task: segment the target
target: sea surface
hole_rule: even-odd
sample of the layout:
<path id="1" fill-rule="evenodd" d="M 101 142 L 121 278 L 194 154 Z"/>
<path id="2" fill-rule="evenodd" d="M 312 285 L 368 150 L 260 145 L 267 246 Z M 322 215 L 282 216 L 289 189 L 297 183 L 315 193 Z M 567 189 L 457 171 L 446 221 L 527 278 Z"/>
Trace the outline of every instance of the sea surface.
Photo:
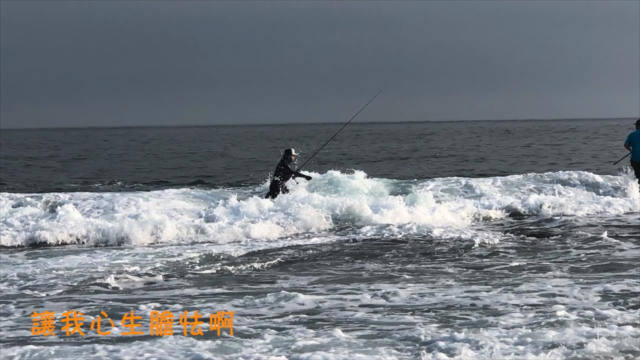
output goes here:
<path id="1" fill-rule="evenodd" d="M 338 129 L 341 124 L 143 128 L 1 130 L 0 139 L 0 358 L 30 359 L 174 358 L 190 359 L 640 359 L 640 192 L 626 160 L 615 166 L 611 164 L 626 153 L 621 144 L 634 125 L 632 120 L 545 120 L 352 124 L 303 168 L 314 179 L 289 181 L 290 194 L 264 200 L 269 178 L 284 148 L 291 147 L 302 153 L 299 164 Z M 173 335 L 150 336 L 152 310 L 174 314 Z M 33 335 L 33 313 L 54 312 L 54 336 Z M 233 330 L 210 331 L 210 313 L 233 311 Z M 190 317 L 198 310 L 204 335 L 184 335 L 181 314 Z M 81 334 L 65 334 L 63 312 L 82 312 Z M 130 330 L 122 316 L 134 312 L 142 335 L 123 335 Z M 101 321 L 103 336 L 89 325 Z"/>

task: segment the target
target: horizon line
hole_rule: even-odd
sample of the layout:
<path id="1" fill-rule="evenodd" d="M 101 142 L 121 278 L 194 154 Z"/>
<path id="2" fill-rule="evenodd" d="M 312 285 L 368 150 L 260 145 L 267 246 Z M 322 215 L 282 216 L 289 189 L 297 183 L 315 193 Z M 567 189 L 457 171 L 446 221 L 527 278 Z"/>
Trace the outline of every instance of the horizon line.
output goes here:
<path id="1" fill-rule="evenodd" d="M 279 123 L 264 123 L 260 124 L 256 123 L 236 124 L 227 123 L 219 124 L 187 124 L 165 125 L 124 125 L 104 126 L 100 125 L 94 126 L 71 126 L 49 127 L 9 127 L 5 128 L 0 125 L 0 130 L 53 130 L 76 129 L 109 129 L 132 128 L 170 128 L 193 127 L 238 127 L 261 126 L 279 126 L 302 125 L 318 125 L 341 124 L 344 122 L 312 122 L 306 123 L 283 122 Z M 449 119 L 427 120 L 386 121 L 364 121 L 354 122 L 351 124 L 394 124 L 427 123 L 431 122 L 435 123 L 452 122 L 479 122 L 502 121 L 556 121 L 579 120 L 612 120 L 637 119 L 633 116 L 623 116 L 621 117 L 588 117 L 546 118 L 526 118 L 504 119 Z"/>

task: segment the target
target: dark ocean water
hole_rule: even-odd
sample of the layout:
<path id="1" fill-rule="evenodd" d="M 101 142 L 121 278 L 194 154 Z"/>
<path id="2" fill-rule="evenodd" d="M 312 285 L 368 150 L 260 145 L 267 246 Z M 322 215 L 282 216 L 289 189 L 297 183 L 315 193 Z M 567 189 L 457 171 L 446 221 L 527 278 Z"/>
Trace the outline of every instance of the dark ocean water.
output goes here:
<path id="1" fill-rule="evenodd" d="M 634 125 L 631 120 L 565 120 L 561 121 L 490 121 L 383 124 L 352 124 L 306 166 L 314 180 L 290 182 L 291 193 L 273 201 L 264 199 L 268 177 L 284 148 L 292 146 L 302 153 L 301 162 L 340 126 L 335 124 L 269 126 L 23 130 L 0 131 L 0 347 L 3 358 L 106 358 L 383 359 L 637 359 L 640 355 L 640 192 L 625 160 L 616 167 L 610 163 L 626 153 L 621 144 Z M 234 312 L 234 337 L 209 332 L 207 316 L 203 336 L 184 336 L 177 316 L 185 310 L 208 314 L 227 309 Z M 175 315 L 174 336 L 149 336 L 150 311 L 170 310 Z M 47 310 L 56 313 L 56 336 L 32 336 L 30 314 Z M 85 336 L 65 336 L 60 318 L 67 309 L 83 312 Z M 141 317 L 143 335 L 125 336 L 121 318 L 132 310 Z M 115 321 L 112 335 L 100 336 L 88 326 L 103 311 Z"/>
<path id="2" fill-rule="evenodd" d="M 312 125 L 238 126 L 163 128 L 64 129 L 36 130 L 3 130 L 1 134 L 2 146 L 2 190 L 13 192 L 88 191 L 121 191 L 133 188 L 144 190 L 195 185 L 215 187 L 254 185 L 263 182 L 273 169 L 284 147 L 293 147 L 303 155 L 310 154 L 339 128 L 341 124 L 316 124 Z M 483 177 L 564 170 L 583 170 L 601 174 L 617 174 L 620 168 L 610 165 L 616 157 L 625 153 L 621 143 L 634 126 L 631 120 L 567 120 L 563 121 L 498 121 L 364 124 L 354 123 L 307 165 L 317 173 L 333 169 L 344 171 L 354 169 L 365 171 L 371 177 L 395 179 L 419 179 L 456 176 L 469 177 Z"/>

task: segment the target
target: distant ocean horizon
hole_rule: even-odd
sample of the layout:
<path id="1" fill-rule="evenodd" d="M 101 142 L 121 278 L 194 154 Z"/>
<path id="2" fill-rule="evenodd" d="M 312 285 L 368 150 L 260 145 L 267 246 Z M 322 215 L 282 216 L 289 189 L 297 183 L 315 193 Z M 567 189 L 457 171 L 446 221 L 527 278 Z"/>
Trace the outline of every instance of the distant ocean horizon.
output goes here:
<path id="1" fill-rule="evenodd" d="M 209 124 L 188 123 L 163 125 L 117 125 L 111 126 L 107 125 L 87 126 L 63 126 L 49 127 L 45 126 L 41 127 L 3 127 L 0 122 L 0 130 L 44 130 L 67 129 L 106 129 L 129 128 L 165 128 L 198 127 L 237 126 L 241 127 L 248 126 L 264 126 L 303 125 L 320 125 L 343 124 L 345 121 L 335 120 L 337 121 L 313 122 L 278 122 L 256 123 L 231 123 Z M 571 117 L 565 118 L 561 117 L 541 118 L 532 117 L 516 118 L 508 118 L 494 119 L 490 118 L 480 119 L 445 119 L 423 120 L 391 121 L 374 121 L 360 120 L 356 123 L 365 124 L 400 124 L 423 123 L 458 122 L 475 122 L 498 121 L 586 121 L 621 120 L 632 120 L 640 117 L 631 116 L 621 116 L 617 117 Z"/>

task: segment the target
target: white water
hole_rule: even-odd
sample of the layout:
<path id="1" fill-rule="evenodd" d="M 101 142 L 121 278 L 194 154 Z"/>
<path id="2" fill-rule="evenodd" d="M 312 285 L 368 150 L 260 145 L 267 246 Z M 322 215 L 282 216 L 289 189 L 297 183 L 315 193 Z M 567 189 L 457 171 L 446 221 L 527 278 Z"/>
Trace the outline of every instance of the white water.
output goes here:
<path id="1" fill-rule="evenodd" d="M 262 198 L 267 184 L 237 189 L 180 189 L 117 193 L 0 194 L 0 243 L 5 246 L 84 244 L 43 249 L 6 249 L 0 254 L 0 322 L 2 357 L 16 358 L 242 358 L 243 359 L 563 359 L 563 358 L 625 359 L 640 352 L 637 295 L 640 292 L 636 264 L 640 253 L 634 222 L 640 209 L 638 185 L 629 173 L 616 177 L 573 171 L 480 178 L 436 178 L 426 180 L 369 179 L 363 172 L 318 174 L 309 182 L 290 183 L 291 193 L 270 201 Z M 134 310 L 145 317 L 152 310 L 199 310 L 202 314 L 227 309 L 233 310 L 235 336 L 128 338 L 118 335 L 123 329 L 118 325 L 124 311 Z M 87 337 L 34 337 L 30 333 L 32 311 L 52 310 L 58 315 L 72 308 L 83 312 L 88 320 L 85 328 Z M 117 321 L 111 338 L 100 338 L 86 327 L 103 310 Z M 536 231 L 545 231 L 548 224 L 564 221 L 560 233 L 546 233 L 538 240 Z M 490 244 L 488 246 L 459 246 L 454 240 Z M 522 221 L 508 218 L 513 213 L 526 216 Z M 361 237 L 368 240 L 351 243 L 343 240 Z M 332 242 L 316 246 L 291 246 Z"/>
<path id="2" fill-rule="evenodd" d="M 484 178 L 443 178 L 409 181 L 369 178 L 361 170 L 348 174 L 331 171 L 323 174 L 313 174 L 313 181 L 290 182 L 291 193 L 278 197 L 275 201 L 264 199 L 261 195 L 266 192 L 267 184 L 252 188 L 207 190 L 186 188 L 144 192 L 19 194 L 13 193 L 0 193 L 0 245 L 21 247 L 37 244 L 59 245 L 80 243 L 94 246 L 168 244 L 206 242 L 222 246 L 233 253 L 244 252 L 247 246 L 267 246 L 276 239 L 279 246 L 291 236 L 312 238 L 327 235 L 337 226 L 352 228 L 355 234 L 370 236 L 380 235 L 427 234 L 468 238 L 477 241 L 496 241 L 496 237 L 477 227 L 484 222 L 504 218 L 512 212 L 541 217 L 560 216 L 611 216 L 640 211 L 640 197 L 637 184 L 631 175 L 607 176 L 579 171 L 569 171 Z"/>

